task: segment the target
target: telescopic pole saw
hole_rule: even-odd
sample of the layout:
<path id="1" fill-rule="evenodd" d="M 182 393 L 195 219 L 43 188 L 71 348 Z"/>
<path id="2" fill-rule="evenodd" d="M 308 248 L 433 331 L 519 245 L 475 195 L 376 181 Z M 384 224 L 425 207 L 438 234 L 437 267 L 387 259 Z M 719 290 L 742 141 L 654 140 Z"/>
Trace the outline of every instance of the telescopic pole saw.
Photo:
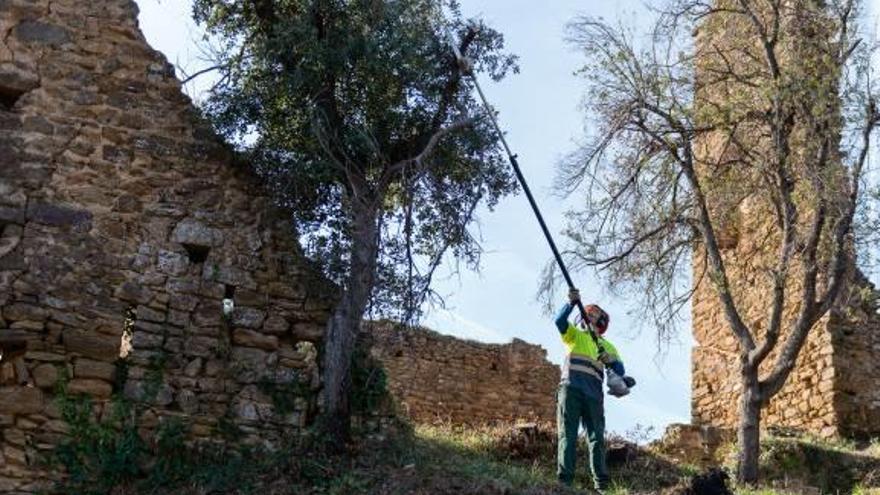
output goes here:
<path id="1" fill-rule="evenodd" d="M 454 39 L 450 36 L 449 41 L 460 69 L 465 76 L 470 77 L 478 93 L 485 110 L 507 154 L 510 163 L 535 215 L 558 266 L 570 290 L 575 289 L 574 283 L 552 236 L 541 213 L 536 201 L 520 168 L 517 157 L 511 150 L 498 123 L 494 113 L 474 73 L 471 61 L 462 55 Z M 589 324 L 589 332 L 599 348 L 600 356 L 604 351 L 598 337 Z M 584 322 L 589 322 L 585 309 L 582 303 L 579 299 L 576 304 Z"/>

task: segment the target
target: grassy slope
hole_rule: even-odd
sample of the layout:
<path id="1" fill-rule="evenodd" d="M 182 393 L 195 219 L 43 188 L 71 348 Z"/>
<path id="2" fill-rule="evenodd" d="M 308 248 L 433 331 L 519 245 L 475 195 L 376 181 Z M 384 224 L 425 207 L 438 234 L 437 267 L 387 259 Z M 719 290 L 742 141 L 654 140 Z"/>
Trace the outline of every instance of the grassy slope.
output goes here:
<path id="1" fill-rule="evenodd" d="M 115 495 L 177 494 L 182 495 L 225 494 L 285 495 L 405 495 L 437 494 L 488 495 L 574 495 L 590 487 L 583 448 L 579 454 L 578 476 L 574 490 L 559 487 L 555 481 L 555 430 L 551 427 L 540 428 L 527 437 L 504 428 L 465 429 L 442 426 L 417 426 L 412 429 L 403 426 L 397 434 L 375 435 L 360 440 L 343 455 L 323 454 L 317 438 L 271 453 L 254 450 L 244 454 L 197 452 L 179 449 L 151 467 L 149 476 L 138 475 L 120 480 L 111 491 L 96 488 L 95 479 L 106 479 L 107 471 L 95 472 L 90 481 L 60 493 L 111 493 Z M 768 488 L 755 491 L 739 491 L 738 495 L 767 495 L 832 493 L 866 495 L 880 495 L 880 443 L 859 446 L 849 443 L 830 443 L 800 439 L 768 438 L 762 456 L 762 472 Z M 654 493 L 676 494 L 698 470 L 694 467 L 675 465 L 660 454 L 639 448 L 624 461 L 615 462 L 611 470 L 615 488 L 610 492 L 616 495 L 630 495 Z"/>
<path id="2" fill-rule="evenodd" d="M 524 494 L 528 495 L 582 493 L 590 485 L 583 451 L 579 452 L 578 478 L 574 490 L 562 489 L 555 484 L 555 444 L 552 430 L 542 430 L 542 435 L 527 445 L 504 429 L 457 429 L 439 426 L 418 426 L 409 434 L 362 445 L 346 475 L 322 487 L 311 485 L 312 493 L 456 494 Z M 759 490 L 738 490 L 739 495 L 837 494 L 880 495 L 880 442 L 858 445 L 851 442 L 832 443 L 806 438 L 770 438 L 765 439 L 761 462 L 766 487 Z M 615 495 L 631 495 L 649 493 L 677 493 L 698 470 L 692 466 L 676 466 L 657 453 L 642 448 L 634 458 L 611 468 Z"/>
<path id="3" fill-rule="evenodd" d="M 574 489 L 567 489 L 557 485 L 555 477 L 555 443 L 552 430 L 542 430 L 539 438 L 525 443 L 515 436 L 511 437 L 505 429 L 464 429 L 441 426 L 416 426 L 413 432 L 364 443 L 347 463 L 342 475 L 321 480 L 305 479 L 301 489 L 317 494 L 355 493 L 408 494 L 519 494 L 531 495 L 583 493 L 590 483 L 584 463 L 585 452 L 578 453 L 580 462 Z M 653 493 L 687 478 L 694 470 L 678 468 L 656 456 L 642 455 L 612 470 L 616 494 Z"/>

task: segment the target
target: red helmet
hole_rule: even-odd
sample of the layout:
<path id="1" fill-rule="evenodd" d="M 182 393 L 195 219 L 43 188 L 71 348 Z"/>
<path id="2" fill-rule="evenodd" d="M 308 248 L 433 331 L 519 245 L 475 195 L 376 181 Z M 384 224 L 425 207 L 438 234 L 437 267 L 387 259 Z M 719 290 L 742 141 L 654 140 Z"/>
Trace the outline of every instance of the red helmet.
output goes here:
<path id="1" fill-rule="evenodd" d="M 594 304 L 589 304 L 584 307 L 586 314 L 588 318 L 599 335 L 603 335 L 607 330 L 610 323 L 610 317 L 602 308 Z"/>

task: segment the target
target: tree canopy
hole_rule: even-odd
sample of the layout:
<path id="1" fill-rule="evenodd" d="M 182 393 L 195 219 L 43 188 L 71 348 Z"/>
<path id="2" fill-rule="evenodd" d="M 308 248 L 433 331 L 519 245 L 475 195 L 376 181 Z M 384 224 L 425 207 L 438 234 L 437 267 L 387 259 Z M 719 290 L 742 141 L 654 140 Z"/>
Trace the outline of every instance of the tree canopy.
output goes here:
<path id="1" fill-rule="evenodd" d="M 386 1 L 250 1 L 196 0 L 195 15 L 222 44 L 218 63 L 223 77 L 204 107 L 219 130 L 237 145 L 294 214 L 309 257 L 322 263 L 329 277 L 343 284 L 348 265 L 348 221 L 345 213 L 351 194 L 369 194 L 381 199 L 381 248 L 377 288 L 383 294 L 372 301 L 377 311 L 404 308 L 412 313 L 428 288 L 432 274 L 447 250 L 473 267 L 479 261 L 479 242 L 467 229 L 480 202 L 493 206 L 501 196 L 514 191 L 514 183 L 488 123 L 478 117 L 469 82 L 460 76 L 449 46 L 448 32 L 458 36 L 476 71 L 498 80 L 517 68 L 515 57 L 504 53 L 502 34 L 480 25 L 478 31 L 463 19 L 457 3 L 426 0 Z"/>
<path id="2" fill-rule="evenodd" d="M 453 43 L 473 61 L 475 72 L 499 80 L 517 69 L 515 58 L 503 51 L 503 35 L 484 25 L 465 21 L 454 0 L 196 0 L 194 14 L 219 45 L 214 51 L 221 76 L 204 108 L 219 131 L 233 142 L 272 188 L 281 204 L 291 210 L 306 252 L 343 291 L 331 320 L 323 345 L 324 402 L 338 439 L 347 435 L 348 391 L 354 339 L 366 311 L 410 321 L 417 319 L 437 267 L 449 257 L 476 268 L 480 254 L 479 240 L 468 230 L 479 204 L 493 205 L 516 188 L 492 128 L 472 96 L 472 81 L 463 78 L 449 43 Z"/>

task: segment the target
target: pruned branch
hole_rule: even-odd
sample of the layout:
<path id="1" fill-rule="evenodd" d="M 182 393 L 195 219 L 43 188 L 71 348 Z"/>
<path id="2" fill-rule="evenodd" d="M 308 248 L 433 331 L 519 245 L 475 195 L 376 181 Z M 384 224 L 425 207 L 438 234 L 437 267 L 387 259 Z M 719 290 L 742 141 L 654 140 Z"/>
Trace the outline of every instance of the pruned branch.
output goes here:
<path id="1" fill-rule="evenodd" d="M 412 173 L 417 175 L 425 168 L 427 159 L 443 139 L 450 134 L 473 125 L 477 121 L 477 117 L 468 117 L 453 122 L 437 131 L 430 137 L 425 145 L 417 155 L 387 166 L 379 183 L 384 184 L 388 183 L 405 169 L 413 169 Z"/>

